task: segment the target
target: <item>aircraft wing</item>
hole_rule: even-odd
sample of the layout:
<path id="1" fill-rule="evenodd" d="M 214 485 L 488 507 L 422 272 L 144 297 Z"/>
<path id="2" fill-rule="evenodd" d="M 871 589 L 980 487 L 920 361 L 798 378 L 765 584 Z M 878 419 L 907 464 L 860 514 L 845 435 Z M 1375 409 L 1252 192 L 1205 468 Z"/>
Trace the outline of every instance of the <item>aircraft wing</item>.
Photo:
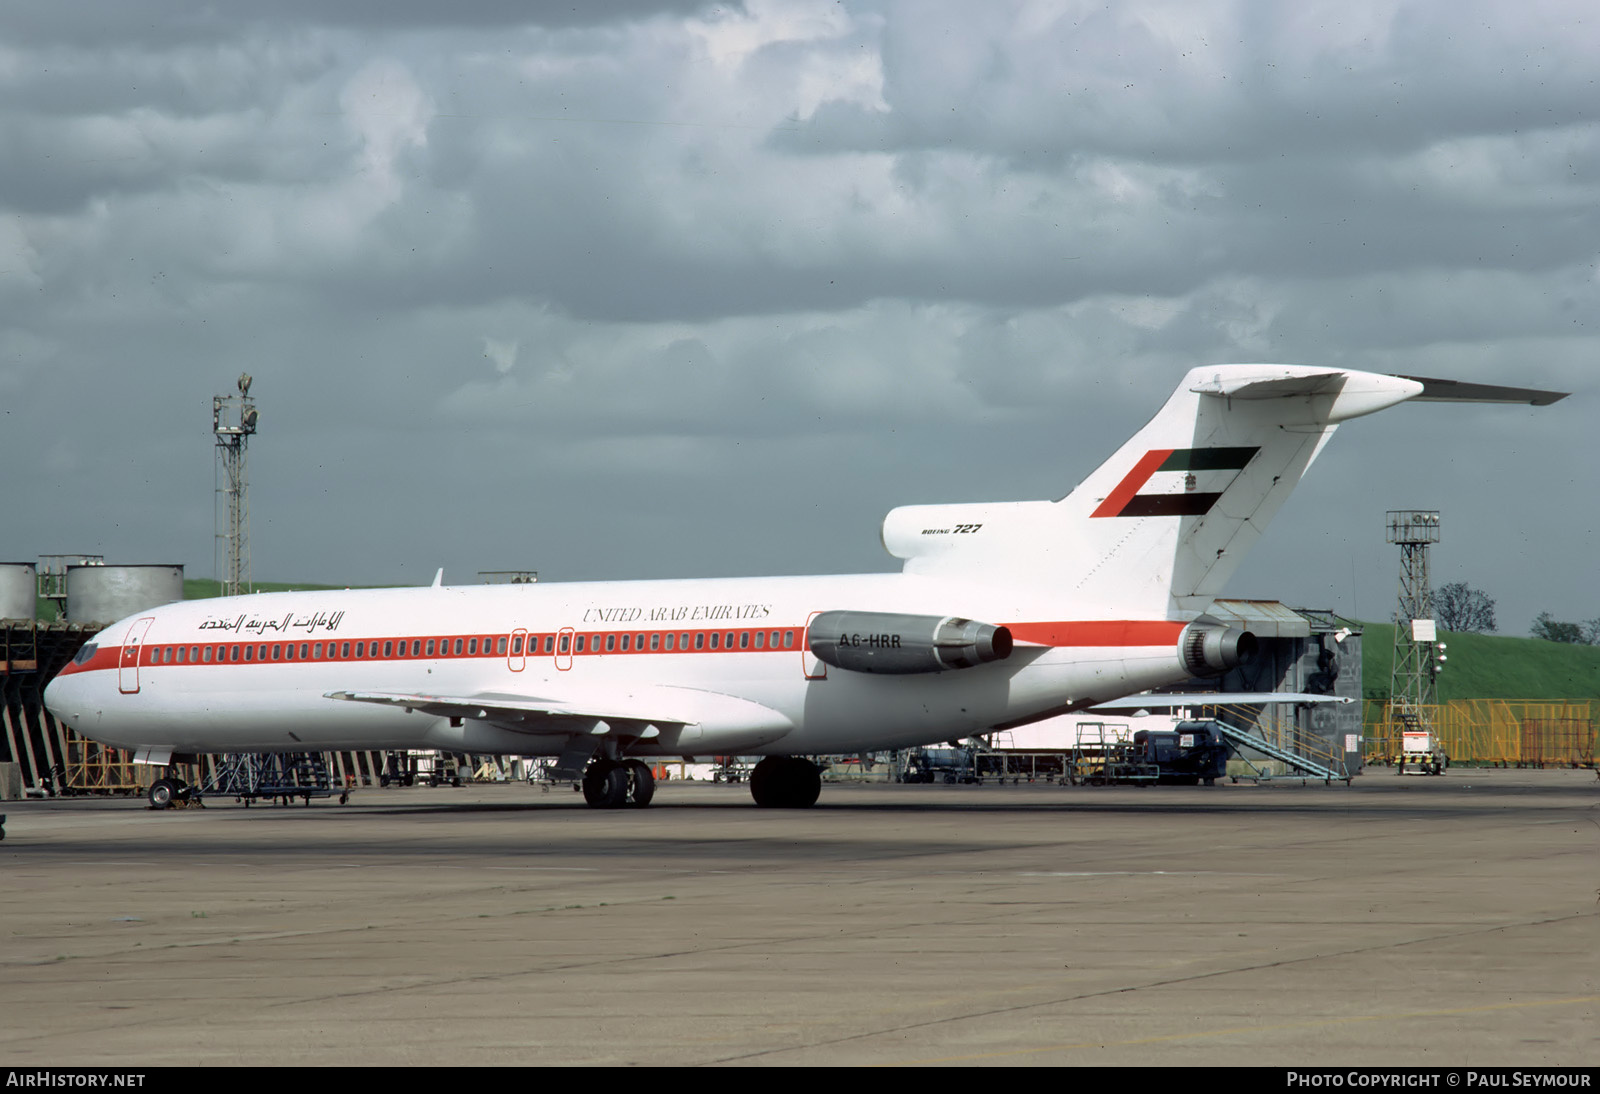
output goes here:
<path id="1" fill-rule="evenodd" d="M 329 699 L 397 706 L 437 716 L 491 721 L 509 728 L 538 732 L 559 728 L 574 732 L 586 732 L 588 727 L 577 725 L 553 727 L 550 722 L 627 723 L 679 726 L 695 723 L 696 719 L 681 712 L 671 712 L 629 700 L 629 696 L 620 693 L 602 704 L 496 694 L 461 696 L 376 692 L 337 691 L 325 694 Z"/>
<path id="2" fill-rule="evenodd" d="M 508 730 L 539 734 L 563 733 L 602 735 L 613 731 L 645 739 L 656 737 L 662 729 L 703 726 L 708 730 L 734 726 L 751 732 L 782 734 L 793 726 L 781 713 L 751 701 L 719 693 L 681 687 L 656 685 L 632 688 L 611 686 L 602 691 L 574 690 L 564 694 L 535 696 L 493 692 L 465 696 L 369 691 L 335 691 L 324 694 L 328 699 L 396 706 L 440 717 L 486 721 Z"/>
<path id="3" fill-rule="evenodd" d="M 1343 704 L 1354 702 L 1352 698 L 1320 694 L 1272 692 L 1268 693 L 1220 692 L 1214 693 L 1162 694 L 1134 695 L 1096 705 L 1088 709 L 1096 711 L 1160 710 L 1181 707 L 1212 706 L 1248 706 L 1285 704 L 1300 705 Z"/>

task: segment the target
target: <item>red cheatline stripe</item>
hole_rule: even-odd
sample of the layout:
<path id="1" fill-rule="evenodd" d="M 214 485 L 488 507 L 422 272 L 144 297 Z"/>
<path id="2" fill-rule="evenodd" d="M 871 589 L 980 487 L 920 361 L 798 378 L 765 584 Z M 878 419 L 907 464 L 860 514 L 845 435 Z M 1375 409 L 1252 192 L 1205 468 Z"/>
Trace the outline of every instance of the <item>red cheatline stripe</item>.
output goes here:
<path id="1" fill-rule="evenodd" d="M 1096 518 L 1118 516 L 1125 505 L 1172 454 L 1176 450 L 1150 450 L 1134 467 L 1091 515 Z"/>
<path id="2" fill-rule="evenodd" d="M 1009 627 L 1016 641 L 1059 647 L 1128 647 L 1174 645 L 1186 624 L 1172 621 L 1105 620 L 1097 621 L 1054 622 L 1014 624 Z"/>
<path id="3" fill-rule="evenodd" d="M 1185 623 L 1173 621 L 1129 620 L 1092 620 L 1088 621 L 1051 621 L 1010 624 L 1009 628 L 1015 640 L 1037 645 L 1064 647 L 1150 647 L 1176 644 Z M 495 652 L 497 643 L 472 654 L 411 655 L 407 638 L 407 653 L 375 656 L 368 652 L 362 656 L 330 656 L 301 658 L 271 657 L 249 661 L 231 659 L 231 647 L 249 645 L 259 648 L 261 643 L 220 643 L 225 649 L 224 659 L 168 661 L 151 662 L 143 650 L 164 650 L 181 646 L 215 648 L 219 643 L 148 643 L 141 648 L 140 669 L 169 668 L 301 664 L 356 664 L 375 661 L 505 660 L 509 654 Z M 797 639 L 796 646 L 790 647 L 768 643 L 765 648 L 745 647 L 723 643 L 721 649 L 712 649 L 708 641 L 702 648 L 652 649 L 641 648 L 604 650 L 591 641 L 585 650 L 573 654 L 580 657 L 734 653 L 743 654 L 769 653 L 790 655 L 804 648 L 803 627 L 766 627 L 762 631 L 795 631 Z M 86 664 L 70 663 L 62 670 L 61 675 L 98 670 L 114 670 L 120 668 L 122 653 L 128 647 L 100 647 Z M 508 656 L 528 660 L 550 657 L 554 654 L 543 652 L 542 641 L 538 650 Z M 335 644 L 366 642 L 370 647 L 374 639 L 334 639 Z M 581 632 L 592 640 L 610 634 L 619 635 L 624 632 L 586 632 Z M 735 629 L 735 635 L 743 633 L 742 629 Z M 725 635 L 726 631 L 719 629 L 716 633 Z M 542 637 L 544 632 L 532 632 Z M 270 647 L 280 643 L 266 643 Z M 125 667 L 132 669 L 132 661 Z"/>

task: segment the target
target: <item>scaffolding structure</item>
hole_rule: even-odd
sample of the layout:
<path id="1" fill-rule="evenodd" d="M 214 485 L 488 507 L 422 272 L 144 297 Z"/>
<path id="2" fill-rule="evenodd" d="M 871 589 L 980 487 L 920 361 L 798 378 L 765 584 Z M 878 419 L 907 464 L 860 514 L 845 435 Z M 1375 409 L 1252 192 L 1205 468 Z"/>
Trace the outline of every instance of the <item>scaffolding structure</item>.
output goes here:
<path id="1" fill-rule="evenodd" d="M 253 591 L 249 542 L 249 513 L 247 456 L 249 438 L 257 431 L 257 411 L 249 393 L 253 377 L 246 373 L 237 380 L 238 395 L 218 395 L 213 398 L 213 429 L 216 455 L 214 520 L 218 575 L 223 597 Z"/>

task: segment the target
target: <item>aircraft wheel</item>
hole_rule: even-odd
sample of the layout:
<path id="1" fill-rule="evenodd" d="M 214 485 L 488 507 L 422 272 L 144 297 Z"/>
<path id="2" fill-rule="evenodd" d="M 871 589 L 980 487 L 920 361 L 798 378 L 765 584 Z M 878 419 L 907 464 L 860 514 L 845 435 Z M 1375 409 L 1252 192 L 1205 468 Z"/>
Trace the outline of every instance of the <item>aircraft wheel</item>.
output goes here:
<path id="1" fill-rule="evenodd" d="M 758 806 L 773 808 L 804 808 L 814 805 L 820 794 L 821 784 L 820 769 L 808 760 L 796 757 L 768 757 L 757 764 L 749 779 L 753 798 Z"/>
<path id="2" fill-rule="evenodd" d="M 654 776 L 648 764 L 636 759 L 626 761 L 626 769 L 629 781 L 628 804 L 641 808 L 649 805 L 653 798 L 656 789 Z"/>
<path id="3" fill-rule="evenodd" d="M 177 788 L 171 780 L 161 779 L 151 785 L 148 792 L 148 799 L 152 808 L 159 809 L 165 809 L 170 808 L 177 793 Z"/>
<path id="4" fill-rule="evenodd" d="M 628 770 L 623 766 L 607 761 L 591 765 L 583 778 L 582 787 L 585 800 L 592 808 L 618 808 L 626 803 L 629 781 Z"/>
<path id="5" fill-rule="evenodd" d="M 791 783 L 792 797 L 789 806 L 795 808 L 807 808 L 813 806 L 820 796 L 821 784 L 821 769 L 808 760 L 796 758 L 791 761 L 792 774 Z"/>

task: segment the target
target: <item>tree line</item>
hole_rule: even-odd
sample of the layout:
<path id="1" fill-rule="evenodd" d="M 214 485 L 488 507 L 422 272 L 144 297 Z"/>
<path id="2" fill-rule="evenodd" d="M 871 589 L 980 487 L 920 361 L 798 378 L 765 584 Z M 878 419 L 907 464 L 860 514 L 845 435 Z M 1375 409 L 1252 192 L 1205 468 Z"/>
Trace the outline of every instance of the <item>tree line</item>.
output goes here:
<path id="1" fill-rule="evenodd" d="M 1441 629 L 1452 632 L 1491 633 L 1496 632 L 1495 601 L 1482 591 L 1462 582 L 1454 582 L 1441 587 L 1432 594 L 1434 617 Z M 1600 617 L 1578 622 L 1556 620 L 1547 610 L 1536 617 L 1530 633 L 1536 639 L 1573 644 L 1600 645 Z"/>

